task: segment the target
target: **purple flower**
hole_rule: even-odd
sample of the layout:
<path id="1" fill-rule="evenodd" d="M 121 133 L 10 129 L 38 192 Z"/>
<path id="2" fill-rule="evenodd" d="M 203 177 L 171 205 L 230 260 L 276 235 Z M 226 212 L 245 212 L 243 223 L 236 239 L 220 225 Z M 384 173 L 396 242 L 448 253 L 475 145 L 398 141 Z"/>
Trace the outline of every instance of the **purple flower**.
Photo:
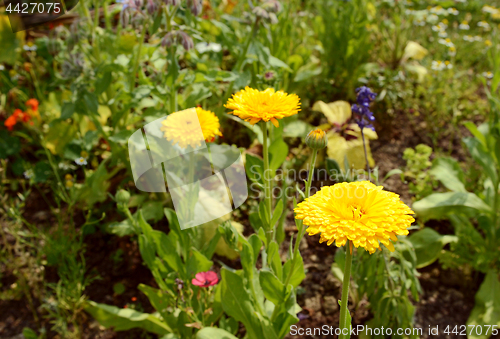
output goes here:
<path id="1" fill-rule="evenodd" d="M 309 316 L 305 314 L 299 313 L 298 312 L 297 316 L 300 322 L 300 320 L 303 320 L 309 318 Z"/>
<path id="2" fill-rule="evenodd" d="M 365 86 L 363 86 L 356 89 L 357 97 L 357 104 L 352 104 L 352 112 L 354 113 L 356 122 L 361 129 L 361 130 L 366 127 L 374 130 L 372 123 L 376 120 L 369 108 L 371 102 L 376 98 L 377 94 L 375 93 L 369 88 Z"/>

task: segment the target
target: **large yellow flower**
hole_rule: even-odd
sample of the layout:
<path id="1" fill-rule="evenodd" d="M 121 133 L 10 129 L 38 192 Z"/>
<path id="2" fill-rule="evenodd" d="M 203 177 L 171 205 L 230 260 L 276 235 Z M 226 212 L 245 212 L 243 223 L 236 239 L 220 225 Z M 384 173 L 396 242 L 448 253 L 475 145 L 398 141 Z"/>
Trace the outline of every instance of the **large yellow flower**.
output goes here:
<path id="1" fill-rule="evenodd" d="M 164 136 L 167 140 L 179 145 L 182 148 L 186 148 L 187 146 L 196 147 L 200 146 L 202 141 L 213 142 L 216 136 L 221 136 L 219 118 L 212 112 L 198 107 L 170 114 L 162 123 L 161 131 L 164 131 Z"/>
<path id="2" fill-rule="evenodd" d="M 245 89 L 238 92 L 223 106 L 234 111 L 229 114 L 235 115 L 248 122 L 252 125 L 261 121 L 271 121 L 277 128 L 279 125 L 277 119 L 281 119 L 298 113 L 300 110 L 300 98 L 295 94 L 288 94 L 282 91 L 276 91 L 272 88 L 268 88 L 263 91 L 246 87 Z"/>
<path id="3" fill-rule="evenodd" d="M 347 240 L 351 241 L 355 247 L 362 247 L 371 253 L 380 248 L 379 242 L 386 246 L 389 250 L 393 251 L 394 247 L 390 240 L 397 241 L 396 235 L 408 235 L 407 229 L 415 219 L 410 215 L 415 213 L 399 199 L 399 195 L 383 190 L 383 186 L 377 186 L 367 181 L 362 182 L 342 183 L 324 187 L 317 193 L 303 201 L 294 209 L 297 219 L 302 219 L 304 224 L 308 226 L 307 231 L 310 235 L 321 233 L 320 242 L 326 242 L 329 246 L 335 241 L 338 247 L 345 245 Z"/>

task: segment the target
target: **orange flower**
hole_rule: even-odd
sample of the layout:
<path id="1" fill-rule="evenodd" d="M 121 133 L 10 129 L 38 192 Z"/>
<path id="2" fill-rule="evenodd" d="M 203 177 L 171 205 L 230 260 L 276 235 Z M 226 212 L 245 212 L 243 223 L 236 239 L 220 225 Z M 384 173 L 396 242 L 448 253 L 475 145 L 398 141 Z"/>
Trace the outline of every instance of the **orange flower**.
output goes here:
<path id="1" fill-rule="evenodd" d="M 29 107 L 27 111 L 27 112 L 24 112 L 20 109 L 16 109 L 13 114 L 6 119 L 4 123 L 4 125 L 9 129 L 7 130 L 12 131 L 14 126 L 19 122 L 29 122 L 31 118 L 31 116 L 28 112 L 30 111 L 33 113 L 38 113 L 38 111 L 32 111 Z M 29 99 L 31 100 L 35 100 L 36 104 L 38 106 L 38 102 L 34 99 Z"/>
<path id="2" fill-rule="evenodd" d="M 26 105 L 30 107 L 33 111 L 38 111 L 38 109 L 39 103 L 37 99 L 32 98 L 26 101 Z"/>
<path id="3" fill-rule="evenodd" d="M 14 126 L 17 122 L 16 116 L 12 115 L 5 120 L 4 125 L 9 129 L 7 130 L 12 131 Z"/>

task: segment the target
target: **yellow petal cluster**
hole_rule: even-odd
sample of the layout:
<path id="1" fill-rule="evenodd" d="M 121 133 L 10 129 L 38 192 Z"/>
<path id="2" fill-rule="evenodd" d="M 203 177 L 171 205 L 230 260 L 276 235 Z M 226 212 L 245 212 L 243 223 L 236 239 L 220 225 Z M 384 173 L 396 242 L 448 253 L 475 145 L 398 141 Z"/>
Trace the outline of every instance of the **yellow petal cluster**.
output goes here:
<path id="1" fill-rule="evenodd" d="M 164 131 L 164 136 L 167 140 L 179 145 L 182 148 L 186 148 L 187 146 L 196 147 L 200 146 L 202 141 L 213 142 L 216 136 L 222 136 L 220 129 L 220 123 L 218 118 L 213 112 L 205 110 L 199 107 L 194 108 L 170 114 L 162 123 L 161 131 Z M 198 121 L 195 121 L 197 116 Z M 196 115 L 194 114 L 193 110 L 195 111 Z"/>
<path id="2" fill-rule="evenodd" d="M 288 94 L 283 91 L 275 91 L 272 87 L 262 91 L 248 87 L 238 92 L 232 96 L 224 107 L 234 111 L 229 113 L 237 116 L 253 125 L 261 121 L 271 121 L 277 128 L 279 125 L 277 119 L 281 119 L 298 113 L 300 110 L 300 98 L 295 94 Z"/>
<path id="3" fill-rule="evenodd" d="M 334 241 L 338 247 L 345 245 L 349 239 L 355 247 L 361 247 L 373 254 L 379 248 L 381 243 L 393 252 L 394 247 L 391 241 L 397 241 L 396 235 L 408 235 L 407 229 L 415 219 L 410 215 L 415 213 L 399 199 L 399 195 L 383 190 L 383 186 L 377 186 L 367 181 L 342 183 L 324 187 L 318 192 L 302 202 L 294 209 L 297 219 L 302 219 L 304 224 L 308 226 L 306 230 L 309 235 L 321 234 L 320 243 L 326 241 L 330 246 Z"/>

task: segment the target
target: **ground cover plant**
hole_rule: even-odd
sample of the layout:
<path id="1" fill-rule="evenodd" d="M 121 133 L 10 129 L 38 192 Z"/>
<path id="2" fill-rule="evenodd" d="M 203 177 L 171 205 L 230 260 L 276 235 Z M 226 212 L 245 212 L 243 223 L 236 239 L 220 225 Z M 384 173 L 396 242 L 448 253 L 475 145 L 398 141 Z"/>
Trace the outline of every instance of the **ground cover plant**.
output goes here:
<path id="1" fill-rule="evenodd" d="M 83 0 L 61 18 L 12 34 L 7 7 L 0 7 L 0 325 L 1 338 L 329 338 L 444 338 L 465 335 L 470 338 L 499 338 L 500 316 L 499 244 L 500 232 L 500 46 L 500 3 L 490 0 L 417 1 L 367 0 L 252 0 L 243 2 L 232 0 Z M 134 157 L 148 153 L 148 161 L 159 155 L 153 140 L 168 142 L 182 156 L 162 167 L 170 186 L 156 192 L 138 179 Z M 142 149 L 134 154 L 136 130 L 147 135 Z M 238 202 L 237 182 L 246 186 L 248 197 Z M 187 228 L 188 222 L 202 216 L 209 221 Z M 147 126 L 159 125 L 154 140 Z M 220 215 L 225 200 L 232 210 Z M 212 174 L 216 181 L 196 180 Z M 178 182 L 191 183 L 188 190 Z M 223 191 L 213 188 L 223 182 Z"/>

